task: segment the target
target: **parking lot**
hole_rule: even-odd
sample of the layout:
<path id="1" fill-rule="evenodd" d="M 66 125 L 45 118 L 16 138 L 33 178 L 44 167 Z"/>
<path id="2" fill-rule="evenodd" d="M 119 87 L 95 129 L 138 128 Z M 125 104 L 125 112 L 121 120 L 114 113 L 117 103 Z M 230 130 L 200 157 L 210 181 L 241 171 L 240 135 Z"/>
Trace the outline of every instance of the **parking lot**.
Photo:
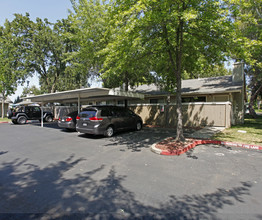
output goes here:
<path id="1" fill-rule="evenodd" d="M 214 145 L 201 145 L 180 156 L 162 156 L 152 153 L 149 148 L 152 144 L 175 134 L 170 130 L 145 128 L 141 131 L 120 133 L 111 138 L 107 138 L 68 132 L 58 128 L 55 123 L 45 124 L 45 128 L 41 128 L 39 123 L 31 123 L 24 125 L 0 124 L 0 219 L 64 219 L 68 218 L 81 219 L 132 219 L 136 218 L 153 219 L 262 219 L 262 151 L 226 147 Z"/>

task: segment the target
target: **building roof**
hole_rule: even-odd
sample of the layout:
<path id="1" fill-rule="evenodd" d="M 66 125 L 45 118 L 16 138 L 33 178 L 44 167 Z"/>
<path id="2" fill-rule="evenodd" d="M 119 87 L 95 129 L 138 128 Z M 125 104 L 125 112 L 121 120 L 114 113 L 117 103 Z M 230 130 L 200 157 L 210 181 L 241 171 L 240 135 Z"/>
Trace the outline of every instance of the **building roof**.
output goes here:
<path id="1" fill-rule="evenodd" d="M 94 100 L 98 101 L 113 100 L 135 99 L 143 99 L 145 95 L 132 92 L 125 92 L 113 89 L 101 88 L 83 88 L 81 89 L 71 90 L 53 93 L 39 95 L 35 96 L 31 96 L 22 98 L 23 99 L 29 99 L 33 102 L 77 102 L 79 98 L 82 101 Z"/>
<path id="2" fill-rule="evenodd" d="M 186 95 L 209 94 L 223 93 L 230 92 L 240 92 L 242 88 L 243 84 L 243 82 L 237 82 L 237 83 L 232 81 L 232 77 L 231 75 L 229 76 L 212 77 L 206 78 L 192 79 L 186 80 L 182 80 L 182 95 Z M 165 91 L 159 86 L 155 84 L 151 84 L 149 85 L 141 85 L 137 87 L 133 88 L 133 91 L 147 95 L 168 95 L 169 93 Z"/>
<path id="3" fill-rule="evenodd" d="M 5 103 L 12 103 L 11 99 L 8 97 L 7 97 L 5 101 Z M 2 102 L 2 95 L 0 93 L 0 102 Z"/>

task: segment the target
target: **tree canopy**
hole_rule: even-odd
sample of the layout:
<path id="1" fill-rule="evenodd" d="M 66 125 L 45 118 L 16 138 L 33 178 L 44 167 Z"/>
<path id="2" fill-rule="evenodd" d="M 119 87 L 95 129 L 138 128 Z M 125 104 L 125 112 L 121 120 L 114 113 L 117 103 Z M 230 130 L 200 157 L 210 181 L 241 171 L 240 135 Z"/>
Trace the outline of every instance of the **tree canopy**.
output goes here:
<path id="1" fill-rule="evenodd" d="M 253 117 L 256 117 L 256 114 L 253 108 L 254 103 L 258 95 L 260 95 L 262 91 L 262 0 L 249 0 L 241 1 L 233 0 L 231 3 L 231 8 L 233 15 L 235 27 L 235 47 L 233 47 L 233 58 L 243 61 L 245 65 L 246 74 L 248 75 L 249 83 L 249 87 L 251 90 L 251 97 L 249 105 L 250 112 Z"/>
<path id="2" fill-rule="evenodd" d="M 175 1 L 167 0 L 158 1 L 146 0 L 142 1 L 116 0 L 113 6 L 114 8 L 112 14 L 114 21 L 112 25 L 115 34 L 105 49 L 108 53 L 104 64 L 107 69 L 104 76 L 108 78 L 123 79 L 127 78 L 124 74 L 129 73 L 135 78 L 136 82 L 141 82 L 140 73 L 154 72 L 157 76 L 159 82 L 168 90 L 176 94 L 177 102 L 177 139 L 183 141 L 181 92 L 181 79 L 188 73 L 201 72 L 204 66 L 213 66 L 224 62 L 233 36 L 233 27 L 229 15 L 229 8 L 225 5 L 223 1 L 215 0 L 206 1 L 194 0 Z M 135 76 L 137 72 L 140 76 Z"/>
<path id="3" fill-rule="evenodd" d="M 4 116 L 4 102 L 7 96 L 14 93 L 18 85 L 23 83 L 26 77 L 32 73 L 32 69 L 27 64 L 26 58 L 28 54 L 28 50 L 23 46 L 26 44 L 29 33 L 26 29 L 21 33 L 15 32 L 15 22 L 6 21 L 3 27 L 0 27 L 0 90 L 2 97 L 2 119 Z"/>
<path id="4" fill-rule="evenodd" d="M 16 15 L 12 25 L 9 44 L 2 44 L 1 47 L 10 47 L 7 51 L 17 51 L 10 60 L 13 66 L 21 68 L 21 76 L 35 72 L 39 75 L 41 90 L 47 92 L 52 92 L 78 88 L 88 85 L 88 79 L 93 76 L 101 77 L 105 87 L 115 87 L 124 86 L 127 91 L 129 87 L 144 83 L 157 83 L 170 92 L 175 94 L 177 99 L 177 140 L 183 140 L 181 93 L 181 80 L 184 79 L 228 74 L 228 71 L 222 66 L 229 57 L 245 61 L 251 81 L 261 82 L 261 12 L 261 0 L 222 0 L 182 0 L 178 1 L 168 0 L 114 0 L 110 1 L 92 0 L 71 0 L 72 10 L 67 19 L 63 19 L 53 24 L 46 19 L 43 20 L 39 18 L 34 22 L 29 19 L 29 15 Z M 2 69 L 7 65 L 1 65 Z M 4 68 L 3 73 L 7 77 Z M 17 60 L 13 65 L 13 60 Z"/>

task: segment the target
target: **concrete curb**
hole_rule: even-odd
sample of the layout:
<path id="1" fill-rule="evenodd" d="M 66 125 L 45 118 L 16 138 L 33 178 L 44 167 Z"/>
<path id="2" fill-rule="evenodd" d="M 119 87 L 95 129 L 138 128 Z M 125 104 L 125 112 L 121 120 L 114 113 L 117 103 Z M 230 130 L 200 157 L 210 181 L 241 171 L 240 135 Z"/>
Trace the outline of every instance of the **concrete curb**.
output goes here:
<path id="1" fill-rule="evenodd" d="M 211 144 L 222 145 L 232 147 L 239 147 L 247 149 L 262 150 L 262 146 L 252 145 L 246 144 L 242 144 L 230 142 L 221 141 L 211 140 L 197 140 L 190 144 L 183 149 L 184 150 L 179 150 L 171 151 L 163 150 L 156 148 L 156 144 L 154 144 L 150 147 L 151 151 L 157 154 L 162 155 L 172 156 L 176 155 L 178 156 L 197 146 L 198 145 L 207 144 Z"/>
<path id="2" fill-rule="evenodd" d="M 0 124 L 5 124 L 10 122 L 0 122 Z"/>

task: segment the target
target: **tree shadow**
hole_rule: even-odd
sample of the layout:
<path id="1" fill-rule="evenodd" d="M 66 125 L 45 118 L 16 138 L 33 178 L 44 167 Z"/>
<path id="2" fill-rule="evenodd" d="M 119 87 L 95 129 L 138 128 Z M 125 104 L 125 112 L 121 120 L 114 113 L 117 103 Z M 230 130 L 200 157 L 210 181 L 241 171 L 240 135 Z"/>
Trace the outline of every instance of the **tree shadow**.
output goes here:
<path id="1" fill-rule="evenodd" d="M 1 155 L 8 153 L 8 151 L 1 151 L 0 154 Z"/>
<path id="2" fill-rule="evenodd" d="M 175 131 L 173 130 L 158 129 L 150 128 L 146 128 L 139 131 L 135 131 L 118 133 L 113 137 L 109 139 L 110 144 L 104 145 L 106 146 L 120 146 L 122 145 L 126 147 L 127 145 L 127 149 L 132 151 L 133 152 L 139 152 L 144 148 L 148 148 L 152 146 L 155 143 L 159 142 L 168 137 L 176 136 L 175 135 Z"/>
<path id="3" fill-rule="evenodd" d="M 248 196 L 252 184 L 248 182 L 241 182 L 239 186 L 228 189 L 219 188 L 215 192 L 201 195 L 202 194 L 184 195 L 182 196 L 170 195 L 169 200 L 156 206 L 150 205 L 146 205 L 136 199 L 136 194 L 128 190 L 124 185 L 126 178 L 124 175 L 118 175 L 114 166 L 108 167 L 104 165 L 94 169 L 69 175 L 84 159 L 80 158 L 77 159 L 72 155 L 65 160 L 54 163 L 42 168 L 34 164 L 29 163 L 28 159 L 23 160 L 19 159 L 3 164 L 0 170 L 0 191 L 1 195 L 0 206 L 0 219 L 103 219 L 215 219 L 217 213 L 227 205 L 233 206 L 236 203 L 244 203 L 244 196 Z"/>
<path id="4" fill-rule="evenodd" d="M 187 157 L 193 159 L 197 159 L 199 158 L 195 155 L 193 155 L 194 153 L 194 148 L 190 149 L 190 150 L 186 152 Z"/>

